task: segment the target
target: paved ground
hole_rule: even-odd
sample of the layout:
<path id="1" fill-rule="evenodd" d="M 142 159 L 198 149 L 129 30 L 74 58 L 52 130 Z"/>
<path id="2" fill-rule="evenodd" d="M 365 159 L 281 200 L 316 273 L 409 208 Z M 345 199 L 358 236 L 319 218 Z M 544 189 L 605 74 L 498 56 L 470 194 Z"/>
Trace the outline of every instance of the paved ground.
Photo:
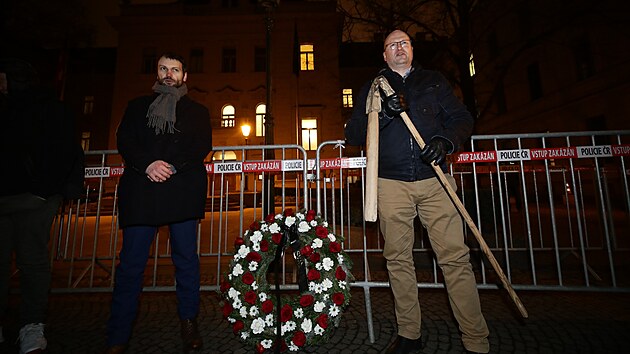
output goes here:
<path id="1" fill-rule="evenodd" d="M 480 290 L 482 305 L 491 333 L 491 353 L 625 353 L 630 340 L 630 294 L 614 293 L 519 292 L 519 296 L 529 312 L 529 319 L 521 319 L 505 292 L 497 290 Z M 104 325 L 108 316 L 110 293 L 85 293 L 81 294 L 51 294 L 50 316 L 47 331 L 50 354 L 100 353 L 104 344 Z M 370 343 L 367 330 L 363 291 L 355 288 L 350 307 L 345 311 L 340 325 L 329 342 L 325 346 L 303 350 L 308 353 L 381 353 L 396 336 L 392 300 L 389 289 L 371 289 L 374 319 L 375 343 Z M 173 293 L 145 293 L 142 298 L 140 313 L 128 353 L 181 353 L 178 322 L 176 318 L 175 297 Z M 445 291 L 441 289 L 420 289 L 420 299 L 423 312 L 423 337 L 426 343 L 423 353 L 463 353 L 456 325 L 450 314 Z M 245 346 L 233 335 L 219 308 L 219 297 L 213 293 L 203 293 L 200 324 L 205 341 L 205 353 L 254 353 L 253 349 Z M 11 296 L 12 309 L 5 324 L 5 343 L 0 344 L 0 353 L 18 353 L 14 343 L 17 332 L 15 321 L 18 296 Z"/>

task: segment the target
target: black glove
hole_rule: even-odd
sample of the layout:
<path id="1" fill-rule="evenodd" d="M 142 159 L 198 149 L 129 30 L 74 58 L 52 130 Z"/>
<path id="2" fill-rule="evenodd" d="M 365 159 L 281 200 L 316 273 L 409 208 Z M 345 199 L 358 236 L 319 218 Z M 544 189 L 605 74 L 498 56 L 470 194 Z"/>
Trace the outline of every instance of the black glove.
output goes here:
<path id="1" fill-rule="evenodd" d="M 424 148 L 420 153 L 420 157 L 426 162 L 430 164 L 434 161 L 438 165 L 442 164 L 445 161 L 447 153 L 453 149 L 452 145 L 447 139 L 437 136 L 430 140 L 430 142 L 426 144 Z"/>
<path id="2" fill-rule="evenodd" d="M 383 92 L 382 96 L 384 99 L 383 105 L 385 113 L 392 118 L 397 116 L 408 108 L 403 93 L 396 93 L 390 96 L 385 96 Z"/>

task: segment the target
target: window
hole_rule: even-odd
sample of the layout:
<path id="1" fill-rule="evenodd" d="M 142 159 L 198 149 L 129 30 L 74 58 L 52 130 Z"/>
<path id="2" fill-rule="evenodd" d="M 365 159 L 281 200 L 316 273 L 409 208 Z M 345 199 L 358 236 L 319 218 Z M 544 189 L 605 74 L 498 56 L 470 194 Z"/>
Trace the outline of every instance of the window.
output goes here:
<path id="1" fill-rule="evenodd" d="M 543 96 L 542 84 L 541 79 L 539 66 L 538 62 L 528 65 L 527 70 L 527 76 L 529 85 L 530 95 L 530 99 L 533 100 L 537 99 Z"/>
<path id="2" fill-rule="evenodd" d="M 257 47 L 255 48 L 254 57 L 254 71 L 257 72 L 265 72 L 266 70 L 266 48 L 262 47 Z"/>
<path id="3" fill-rule="evenodd" d="M 90 140 L 91 134 L 88 130 L 87 132 L 82 132 L 81 137 L 81 144 L 82 148 L 84 151 L 88 151 L 90 147 Z"/>
<path id="4" fill-rule="evenodd" d="M 202 73 L 203 71 L 203 58 L 204 54 L 203 49 L 199 48 L 193 48 L 192 50 L 191 48 L 189 63 L 188 67 L 188 71 L 192 73 Z"/>
<path id="5" fill-rule="evenodd" d="M 317 119 L 314 117 L 309 117 L 301 120 L 302 140 L 302 147 L 306 150 L 317 150 Z"/>
<path id="6" fill-rule="evenodd" d="M 301 44 L 300 47 L 300 67 L 301 71 L 312 71 L 315 69 L 314 64 L 314 46 L 311 44 Z"/>
<path id="7" fill-rule="evenodd" d="M 142 59 L 141 73 L 146 74 L 153 74 L 156 72 L 158 57 L 157 59 L 156 49 L 155 47 L 143 48 Z"/>
<path id="8" fill-rule="evenodd" d="M 90 115 L 93 113 L 94 101 L 94 96 L 86 96 L 84 97 L 84 101 L 83 114 L 86 115 Z"/>
<path id="9" fill-rule="evenodd" d="M 576 62 L 577 78 L 579 80 L 583 80 L 594 75 L 595 69 L 593 55 L 590 42 L 588 37 L 584 36 L 579 38 L 573 49 L 575 64 Z"/>
<path id="10" fill-rule="evenodd" d="M 473 77 L 475 74 L 475 69 L 473 55 L 471 52 L 469 60 L 469 72 L 471 77 Z"/>
<path id="11" fill-rule="evenodd" d="M 255 135 L 258 136 L 264 136 L 265 134 L 265 127 L 264 127 L 266 111 L 266 105 L 261 103 L 256 107 L 255 130 Z"/>
<path id="12" fill-rule="evenodd" d="M 227 73 L 231 73 L 236 72 L 236 48 L 230 47 L 224 47 L 222 50 L 222 72 Z"/>
<path id="13" fill-rule="evenodd" d="M 235 110 L 234 106 L 231 105 L 227 105 L 223 107 L 222 112 L 222 116 L 221 127 L 227 128 L 228 127 L 234 127 L 235 125 Z"/>
<path id="14" fill-rule="evenodd" d="M 343 107 L 350 108 L 354 107 L 353 106 L 353 102 L 352 89 L 343 89 L 342 92 L 343 103 Z"/>

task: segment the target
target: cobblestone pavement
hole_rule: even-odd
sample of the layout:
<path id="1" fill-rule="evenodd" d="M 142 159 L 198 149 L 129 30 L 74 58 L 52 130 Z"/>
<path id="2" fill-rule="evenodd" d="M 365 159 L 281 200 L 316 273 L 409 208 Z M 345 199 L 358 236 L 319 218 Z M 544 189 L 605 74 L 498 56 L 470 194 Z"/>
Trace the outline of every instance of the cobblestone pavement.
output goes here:
<path id="1" fill-rule="evenodd" d="M 490 328 L 491 353 L 625 353 L 630 340 L 630 294 L 620 293 L 519 292 L 519 296 L 529 312 L 529 319 L 522 319 L 505 292 L 497 290 L 480 290 L 482 307 Z M 100 353 L 104 347 L 105 324 L 109 311 L 110 293 L 82 293 L 78 294 L 52 294 L 47 333 L 50 354 Z M 353 289 L 351 305 L 343 314 L 342 321 L 329 342 L 320 347 L 304 349 L 305 353 L 381 353 L 396 336 L 393 302 L 389 289 L 371 289 L 375 343 L 370 343 L 367 328 L 364 294 L 361 289 Z M 181 346 L 174 293 L 143 293 L 139 315 L 128 353 L 181 353 Z M 449 309 L 446 293 L 443 289 L 420 289 L 420 298 L 423 314 L 423 338 L 426 344 L 422 353 L 464 353 L 458 331 Z M 203 353 L 254 353 L 253 349 L 245 346 L 233 335 L 227 321 L 222 319 L 218 294 L 207 292 L 203 294 L 200 325 L 205 342 Z M 4 324 L 6 341 L 0 345 L 0 353 L 17 354 L 15 339 L 17 334 L 16 315 L 17 296 L 11 296 L 11 312 Z"/>

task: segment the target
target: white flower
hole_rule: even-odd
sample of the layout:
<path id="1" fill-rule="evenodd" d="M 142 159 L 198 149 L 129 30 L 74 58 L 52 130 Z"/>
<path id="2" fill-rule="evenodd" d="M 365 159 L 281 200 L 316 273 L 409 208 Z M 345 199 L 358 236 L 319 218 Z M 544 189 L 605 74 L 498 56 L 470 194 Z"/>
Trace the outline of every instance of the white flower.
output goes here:
<path id="1" fill-rule="evenodd" d="M 286 325 L 288 331 L 292 331 L 295 330 L 296 326 L 296 323 L 293 321 L 288 321 L 287 320 Z"/>
<path id="2" fill-rule="evenodd" d="M 322 263 L 320 262 L 318 263 L 317 263 L 315 267 L 316 267 L 317 270 L 321 271 L 323 267 Z"/>
<path id="3" fill-rule="evenodd" d="M 235 299 L 232 305 L 234 309 L 240 309 L 242 307 L 242 303 L 240 299 Z"/>
<path id="4" fill-rule="evenodd" d="M 310 224 L 312 227 L 316 227 L 318 223 L 317 222 L 316 220 L 311 220 Z"/>
<path id="5" fill-rule="evenodd" d="M 250 327 L 251 329 L 253 334 L 258 334 L 262 333 L 265 327 L 265 321 L 261 318 L 257 318 L 253 320 Z"/>
<path id="6" fill-rule="evenodd" d="M 231 323 L 235 323 L 236 321 L 237 320 L 231 317 L 228 317 L 227 320 Z"/>
<path id="7" fill-rule="evenodd" d="M 239 309 L 239 314 L 240 312 L 241 317 L 246 318 L 247 318 L 247 316 L 248 312 L 246 307 L 244 306 Z"/>
<path id="8" fill-rule="evenodd" d="M 312 244 L 312 248 L 317 249 L 317 248 L 321 248 L 323 244 L 323 241 L 321 239 L 317 238 L 313 240 Z"/>
<path id="9" fill-rule="evenodd" d="M 299 347 L 294 344 L 292 340 L 290 344 L 288 347 L 289 351 L 298 351 L 299 349 Z"/>
<path id="10" fill-rule="evenodd" d="M 255 243 L 252 245 L 252 249 L 257 252 L 260 251 L 260 243 Z"/>
<path id="11" fill-rule="evenodd" d="M 328 257 L 325 257 L 322 261 L 322 263 L 324 270 L 329 271 L 331 270 L 334 265 L 334 264 L 333 260 Z"/>
<path id="12" fill-rule="evenodd" d="M 272 314 L 268 314 L 265 318 L 265 322 L 267 326 L 273 326 L 274 324 L 274 319 Z"/>
<path id="13" fill-rule="evenodd" d="M 309 281 L 308 288 L 309 286 L 309 291 L 313 292 L 311 291 L 313 291 L 315 287 L 315 283 L 311 281 L 310 283 Z"/>
<path id="14" fill-rule="evenodd" d="M 269 230 L 269 226 L 265 223 L 263 223 L 260 228 L 260 231 L 263 232 L 267 232 Z"/>
<path id="15" fill-rule="evenodd" d="M 295 223 L 296 219 L 296 218 L 292 216 L 287 216 L 285 220 L 285 225 L 289 227 Z"/>
<path id="16" fill-rule="evenodd" d="M 276 214 L 275 217 L 275 219 L 282 219 L 283 217 L 283 215 L 281 214 Z"/>
<path id="17" fill-rule="evenodd" d="M 299 212 L 298 213 L 297 211 L 296 216 L 299 220 L 304 220 L 305 217 L 304 214 L 303 214 Z"/>
<path id="18" fill-rule="evenodd" d="M 249 311 L 249 313 L 250 317 L 254 317 L 258 315 L 259 313 L 258 307 L 254 306 L 252 306 Z"/>
<path id="19" fill-rule="evenodd" d="M 322 298 L 325 302 L 326 301 L 329 299 L 329 294 L 324 294 Z"/>
<path id="20" fill-rule="evenodd" d="M 337 256 L 339 264 L 342 264 L 343 262 L 343 256 L 344 255 L 338 254 L 338 258 Z"/>
<path id="21" fill-rule="evenodd" d="M 263 236 L 261 232 L 257 230 L 253 234 L 250 238 L 250 241 L 254 243 L 258 243 L 262 240 Z"/>
<path id="22" fill-rule="evenodd" d="M 316 325 L 314 331 L 314 333 L 318 335 L 322 335 L 324 333 L 324 329 L 318 325 Z"/>
<path id="23" fill-rule="evenodd" d="M 273 234 L 278 233 L 282 230 L 281 229 L 280 226 L 276 223 L 274 223 L 269 226 L 269 232 Z"/>
<path id="24" fill-rule="evenodd" d="M 339 281 L 338 283 L 339 285 L 342 289 L 346 287 L 346 281 Z"/>
<path id="25" fill-rule="evenodd" d="M 298 232 L 302 232 L 302 233 L 306 232 L 310 230 L 310 227 L 306 221 L 301 221 L 298 226 Z"/>
<path id="26" fill-rule="evenodd" d="M 317 294 L 321 294 L 324 290 L 324 288 L 322 284 L 316 284 L 314 289 L 313 291 Z"/>
<path id="27" fill-rule="evenodd" d="M 251 272 L 257 271 L 256 270 L 258 267 L 258 262 L 254 261 L 252 261 L 251 263 L 250 261 L 249 267 L 248 267 Z"/>
<path id="28" fill-rule="evenodd" d="M 321 226 L 328 227 L 328 222 L 327 221 L 323 221 L 322 224 L 323 225 Z"/>
<path id="29" fill-rule="evenodd" d="M 236 264 L 233 269 L 232 274 L 234 276 L 239 276 L 244 273 L 243 269 L 241 264 Z"/>
<path id="30" fill-rule="evenodd" d="M 317 312 L 322 312 L 325 307 L 325 303 L 323 302 L 317 301 L 314 305 L 314 310 Z"/>
<path id="31" fill-rule="evenodd" d="M 329 279 L 327 278 L 321 283 L 325 291 L 326 291 L 332 287 L 333 285 L 332 281 Z"/>
<path id="32" fill-rule="evenodd" d="M 258 287 L 257 282 L 254 281 L 251 285 L 251 286 L 253 290 L 257 290 L 259 286 Z"/>
<path id="33" fill-rule="evenodd" d="M 336 240 L 336 236 L 334 234 L 330 233 L 329 235 L 328 233 L 328 238 L 331 242 L 335 242 Z"/>
<path id="34" fill-rule="evenodd" d="M 297 308 L 294 312 L 294 316 L 297 318 L 302 318 L 304 314 L 303 313 L 303 309 L 301 308 Z"/>
<path id="35" fill-rule="evenodd" d="M 308 318 L 304 320 L 301 325 L 301 329 L 302 329 L 304 333 L 310 333 L 312 329 L 312 321 Z"/>
<path id="36" fill-rule="evenodd" d="M 339 313 L 340 311 L 338 306 L 334 304 L 330 307 L 329 311 L 329 315 L 332 317 L 336 317 Z"/>
<path id="37" fill-rule="evenodd" d="M 228 291 L 228 297 L 236 300 L 240 294 L 240 292 L 235 289 L 232 286 Z"/>
<path id="38" fill-rule="evenodd" d="M 262 292 L 258 294 L 260 301 L 263 302 L 267 300 L 267 294 L 263 292 Z"/>
<path id="39" fill-rule="evenodd" d="M 261 346 L 266 349 L 270 349 L 274 341 L 267 339 L 261 341 Z"/>
<path id="40" fill-rule="evenodd" d="M 228 280 L 230 280 L 231 281 L 233 277 L 232 274 L 228 274 Z"/>
<path id="41" fill-rule="evenodd" d="M 242 245 L 239 247 L 238 254 L 241 258 L 245 258 L 250 251 L 250 248 L 244 245 Z"/>
<path id="42" fill-rule="evenodd" d="M 249 336 L 249 332 L 242 332 L 241 334 L 241 338 L 244 340 L 248 338 Z"/>

